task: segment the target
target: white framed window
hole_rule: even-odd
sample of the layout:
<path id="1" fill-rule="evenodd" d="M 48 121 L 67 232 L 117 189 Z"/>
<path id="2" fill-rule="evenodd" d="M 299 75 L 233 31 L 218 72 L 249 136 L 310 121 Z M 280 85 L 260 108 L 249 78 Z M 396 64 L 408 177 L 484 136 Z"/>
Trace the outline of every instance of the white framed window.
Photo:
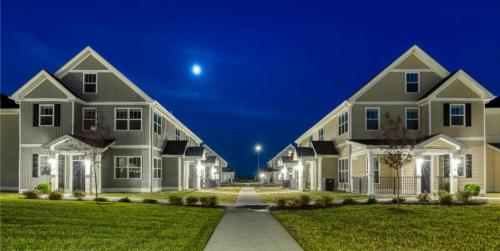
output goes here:
<path id="1" fill-rule="evenodd" d="M 39 175 L 36 177 L 40 177 L 40 175 L 51 175 L 51 168 L 50 164 L 49 159 L 53 157 L 54 156 L 46 155 L 39 155 L 38 158 L 38 169 Z"/>
<path id="2" fill-rule="evenodd" d="M 457 175 L 460 177 L 465 177 L 466 175 L 466 156 L 464 155 L 460 155 L 462 156 L 457 156 L 457 159 L 459 159 L 457 166 Z"/>
<path id="3" fill-rule="evenodd" d="M 324 139 L 324 129 L 322 128 L 320 129 L 319 129 L 318 133 L 318 137 L 319 141 L 323 141 Z"/>
<path id="4" fill-rule="evenodd" d="M 154 157 L 153 159 L 154 163 L 153 168 L 153 178 L 162 178 L 162 162 L 161 158 L 158 158 Z"/>
<path id="5" fill-rule="evenodd" d="M 138 131 L 142 130 L 142 109 L 140 108 L 115 108 L 115 130 L 120 131 Z"/>
<path id="6" fill-rule="evenodd" d="M 465 124 L 465 104 L 451 104 L 450 107 L 450 125 L 453 126 L 464 126 Z"/>
<path id="7" fill-rule="evenodd" d="M 39 107 L 39 125 L 42 126 L 54 126 L 54 113 L 55 115 L 54 109 L 54 105 L 52 104 L 40 104 Z"/>
<path id="8" fill-rule="evenodd" d="M 155 113 L 153 115 L 153 130 L 155 134 L 161 135 L 162 133 L 162 118 L 159 114 Z"/>
<path id="9" fill-rule="evenodd" d="M 379 130 L 380 122 L 380 108 L 376 107 L 368 107 L 366 108 L 365 109 L 365 130 L 370 131 L 374 131 Z"/>
<path id="10" fill-rule="evenodd" d="M 420 90 L 420 76 L 419 72 L 406 72 L 405 75 L 405 89 L 406 93 L 418 93 Z"/>
<path id="11" fill-rule="evenodd" d="M 338 175 L 339 183 L 349 183 L 349 160 L 348 158 L 338 159 Z"/>
<path id="12" fill-rule="evenodd" d="M 182 135 L 181 137 L 181 131 L 180 130 L 176 128 L 175 130 L 175 134 L 176 140 L 181 140 Z"/>
<path id="13" fill-rule="evenodd" d="M 405 108 L 405 119 L 406 129 L 409 130 L 419 130 L 419 109 L 417 108 Z"/>
<path id="14" fill-rule="evenodd" d="M 83 93 L 90 94 L 96 94 L 97 92 L 97 74 L 95 73 L 84 73 L 83 76 Z"/>
<path id="15" fill-rule="evenodd" d="M 97 109 L 95 108 L 82 108 L 82 123 L 83 123 L 82 127 L 83 131 L 96 131 L 97 129 Z"/>
<path id="16" fill-rule="evenodd" d="M 114 169 L 115 173 L 114 178 L 117 179 L 142 179 L 142 156 L 114 156 Z"/>
<path id="17" fill-rule="evenodd" d="M 338 127 L 338 135 L 341 135 L 347 132 L 348 132 L 348 112 L 346 112 L 339 116 L 338 120 L 339 124 Z"/>

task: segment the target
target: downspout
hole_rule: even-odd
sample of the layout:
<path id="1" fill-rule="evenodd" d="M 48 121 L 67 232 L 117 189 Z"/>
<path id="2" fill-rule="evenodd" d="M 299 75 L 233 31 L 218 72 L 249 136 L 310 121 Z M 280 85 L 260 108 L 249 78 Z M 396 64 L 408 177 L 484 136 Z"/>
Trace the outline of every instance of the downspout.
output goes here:
<path id="1" fill-rule="evenodd" d="M 153 162 L 152 151 L 152 129 L 153 123 L 151 123 L 152 119 L 152 104 L 150 104 L 149 107 L 149 120 L 148 122 L 150 126 L 148 127 L 149 129 L 149 188 L 150 192 L 153 192 L 153 188 L 152 179 L 153 181 L 152 174 L 152 169 L 153 165 L 152 160 Z"/>

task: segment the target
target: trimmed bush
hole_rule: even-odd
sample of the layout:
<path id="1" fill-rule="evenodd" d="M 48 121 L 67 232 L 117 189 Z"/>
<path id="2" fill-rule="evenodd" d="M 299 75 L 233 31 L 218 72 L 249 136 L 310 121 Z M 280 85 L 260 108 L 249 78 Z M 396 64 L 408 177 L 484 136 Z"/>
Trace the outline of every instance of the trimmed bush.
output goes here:
<path id="1" fill-rule="evenodd" d="M 356 203 L 356 202 L 353 198 L 349 197 L 348 196 L 345 200 L 344 198 L 343 204 L 346 205 L 352 205 Z"/>
<path id="2" fill-rule="evenodd" d="M 322 197 L 318 197 L 314 199 L 314 205 L 318 207 L 325 207 L 327 204 L 325 200 L 326 199 Z"/>
<path id="3" fill-rule="evenodd" d="M 375 197 L 371 196 L 370 196 L 367 201 L 367 204 L 373 204 L 377 203 L 377 199 Z"/>
<path id="4" fill-rule="evenodd" d="M 437 194 L 440 204 L 445 205 L 451 205 L 453 202 L 453 196 L 448 193 L 449 192 L 443 191 L 439 191 Z"/>
<path id="5" fill-rule="evenodd" d="M 94 198 L 94 201 L 99 201 L 104 202 L 108 201 L 108 199 L 104 197 L 100 197 L 98 198 Z"/>
<path id="6" fill-rule="evenodd" d="M 306 195 L 300 195 L 299 198 L 299 203 L 301 207 L 307 207 L 310 203 L 311 201 L 310 196 Z"/>
<path id="7" fill-rule="evenodd" d="M 169 203 L 172 205 L 183 205 L 183 197 L 175 195 L 170 195 L 169 198 Z"/>
<path id="8" fill-rule="evenodd" d="M 146 198 L 148 199 L 143 199 L 143 202 L 146 203 L 157 203 L 157 201 L 158 200 L 154 199 Z"/>
<path id="9" fill-rule="evenodd" d="M 78 199 L 79 200 L 83 200 L 81 199 L 85 198 L 86 194 L 84 191 L 80 190 L 76 190 L 72 192 L 73 196 L 74 197 Z"/>
<path id="10" fill-rule="evenodd" d="M 289 207 L 293 207 L 297 208 L 300 207 L 300 203 L 301 204 L 299 199 L 297 198 L 291 198 L 287 200 L 287 204 Z"/>
<path id="11" fill-rule="evenodd" d="M 466 186 L 465 184 L 464 190 L 468 191 L 470 192 L 472 196 L 476 196 L 479 195 L 480 191 L 480 186 L 476 184 L 467 184 Z"/>
<path id="12" fill-rule="evenodd" d="M 23 194 L 26 199 L 39 199 L 40 197 L 40 191 L 39 191 L 35 189 L 29 189 L 31 190 L 27 190 L 23 191 Z"/>
<path id="13" fill-rule="evenodd" d="M 204 207 L 208 206 L 209 202 L 208 203 L 208 198 L 207 196 L 203 196 L 199 198 L 199 200 L 202 206 L 206 206 Z"/>
<path id="14" fill-rule="evenodd" d="M 128 202 L 126 203 L 131 202 L 130 198 L 129 197 L 125 197 L 120 199 L 119 198 L 119 202 Z"/>
<path id="15" fill-rule="evenodd" d="M 62 189 L 58 189 L 57 191 L 50 192 L 48 197 L 50 201 L 51 200 L 61 200 L 63 199 L 64 191 Z"/>
<path id="16" fill-rule="evenodd" d="M 199 200 L 199 198 L 195 196 L 188 196 L 186 199 L 186 203 L 189 205 L 195 205 Z"/>
<path id="17" fill-rule="evenodd" d="M 51 185 L 48 183 L 40 183 L 36 188 L 36 189 L 45 194 L 49 194 L 51 190 Z"/>
<path id="18" fill-rule="evenodd" d="M 284 197 L 280 197 L 276 199 L 276 203 L 278 207 L 285 207 L 287 203 L 287 199 Z"/>
<path id="19" fill-rule="evenodd" d="M 213 207 L 217 206 L 218 204 L 218 197 L 215 195 L 212 195 L 208 196 L 208 206 Z"/>
<path id="20" fill-rule="evenodd" d="M 398 202 L 398 198 L 396 197 L 395 197 L 392 199 L 392 203 L 396 203 L 394 204 L 398 203 L 402 203 L 406 201 L 406 199 L 401 197 L 400 197 Z"/>
<path id="21" fill-rule="evenodd" d="M 469 190 L 465 190 L 463 191 L 459 191 L 455 194 L 455 198 L 460 201 L 461 201 L 466 204 L 469 203 L 470 199 L 472 196 L 472 192 Z"/>
<path id="22" fill-rule="evenodd" d="M 430 194 L 428 193 L 421 193 L 417 195 L 417 198 L 419 202 L 429 202 L 430 200 Z"/>

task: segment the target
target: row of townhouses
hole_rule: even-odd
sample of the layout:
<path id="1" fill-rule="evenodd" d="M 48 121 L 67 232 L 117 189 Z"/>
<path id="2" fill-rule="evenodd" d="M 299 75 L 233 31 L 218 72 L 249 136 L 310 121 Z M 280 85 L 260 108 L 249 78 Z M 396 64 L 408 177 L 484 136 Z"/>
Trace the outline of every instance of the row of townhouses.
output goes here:
<path id="1" fill-rule="evenodd" d="M 407 195 L 444 190 L 452 193 L 464 189 L 465 184 L 474 183 L 481 187 L 481 193 L 492 191 L 500 192 L 500 100 L 465 72 L 461 70 L 450 72 L 417 46 L 413 46 L 348 98 L 269 161 L 268 165 L 271 170 L 279 170 L 274 179 L 293 189 L 306 190 L 337 190 L 368 194 L 393 194 L 398 190 Z M 402 168 L 399 180 L 394 169 L 385 164 L 380 158 L 386 153 L 387 145 L 380 135 L 385 122 L 400 120 L 413 144 L 411 151 L 412 160 Z"/>
<path id="2" fill-rule="evenodd" d="M 91 48 L 88 46 L 53 74 L 43 70 L 34 76 L 9 97 L 2 95 L 0 114 L 1 130 L 1 159 L 0 163 L 1 189 L 19 191 L 33 188 L 43 182 L 51 182 L 53 189 L 62 188 L 66 192 L 78 190 L 105 192 L 150 192 L 164 190 L 198 189 L 216 186 L 221 182 L 223 171 L 227 169 L 227 162 L 159 103 L 150 97 Z"/>

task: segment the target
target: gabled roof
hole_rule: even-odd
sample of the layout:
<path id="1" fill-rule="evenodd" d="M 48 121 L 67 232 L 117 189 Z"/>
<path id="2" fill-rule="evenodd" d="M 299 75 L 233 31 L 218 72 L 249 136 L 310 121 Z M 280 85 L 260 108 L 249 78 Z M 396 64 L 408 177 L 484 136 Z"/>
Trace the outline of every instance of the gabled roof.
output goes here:
<path id="1" fill-rule="evenodd" d="M 498 151 L 500 151 L 500 143 L 488 143 L 488 145 Z"/>
<path id="2" fill-rule="evenodd" d="M 295 150 L 296 148 L 297 157 L 314 157 L 315 155 L 314 149 L 311 147 L 296 147 Z"/>
<path id="3" fill-rule="evenodd" d="M 23 99 L 25 95 L 29 93 L 33 90 L 44 81 L 39 80 L 45 78 L 51 82 L 55 86 L 65 94 L 69 100 L 77 100 L 82 101 L 81 98 L 76 95 L 71 89 L 66 86 L 57 78 L 45 70 L 42 70 L 38 73 L 20 88 L 9 97 L 15 100 L 19 100 Z"/>
<path id="4" fill-rule="evenodd" d="M 185 156 L 194 157 L 202 157 L 204 153 L 204 149 L 206 148 L 199 146 L 195 147 L 187 147 L 185 152 Z"/>
<path id="5" fill-rule="evenodd" d="M 0 102 L 0 108 L 3 109 L 15 109 L 19 108 L 19 106 L 15 101 L 11 99 L 7 96 L 3 94 L 0 93 L 1 97 Z"/>
<path id="6" fill-rule="evenodd" d="M 109 138 L 105 138 L 80 135 L 68 134 L 66 134 L 62 136 L 55 139 L 50 142 L 43 145 L 43 147 L 51 148 L 56 146 L 67 141 L 67 140 L 74 139 L 90 147 L 98 148 L 100 149 L 104 149 L 110 146 L 115 143 L 115 139 Z"/>
<path id="7" fill-rule="evenodd" d="M 312 141 L 312 143 L 314 150 L 317 155 L 338 155 L 338 153 L 336 149 L 333 141 Z"/>
<path id="8" fill-rule="evenodd" d="M 419 103 L 430 98 L 433 98 L 448 86 L 458 79 L 459 80 L 477 94 L 484 100 L 490 100 L 495 98 L 495 96 L 475 80 L 465 72 L 461 69 L 451 74 L 441 81 L 420 98 Z"/>
<path id="9" fill-rule="evenodd" d="M 485 105 L 486 108 L 500 108 L 500 97 L 496 97 L 496 98 L 492 100 Z"/>
<path id="10" fill-rule="evenodd" d="M 459 149 L 463 149 L 468 147 L 456 139 L 455 139 L 444 134 L 436 134 L 432 135 L 419 138 L 413 140 L 409 140 L 409 144 L 411 141 L 411 144 L 415 144 L 415 148 L 420 148 L 434 141 L 438 140 L 442 140 L 452 145 L 456 148 Z M 367 146 L 382 146 L 386 145 L 386 141 L 383 139 L 351 139 L 347 141 Z"/>
<path id="11" fill-rule="evenodd" d="M 211 164 L 215 164 L 216 160 L 217 157 L 215 156 L 206 156 L 205 161 L 203 162 Z"/>
<path id="12" fill-rule="evenodd" d="M 162 154 L 164 155 L 175 156 L 183 156 L 185 152 L 187 145 L 188 141 L 186 140 L 167 140 Z"/>
<path id="13" fill-rule="evenodd" d="M 273 157 L 268 163 L 278 158 L 286 151 L 291 150 L 295 150 L 295 147 L 291 144 L 288 145 Z"/>
<path id="14" fill-rule="evenodd" d="M 292 158 L 294 157 L 290 156 L 283 156 L 281 157 L 282 159 L 282 163 L 289 164 L 297 163 L 297 161 Z"/>
<path id="15" fill-rule="evenodd" d="M 58 70 L 56 71 L 55 76 L 61 79 L 67 74 L 75 67 L 78 65 L 88 57 L 93 56 L 97 61 L 103 65 L 112 72 L 121 80 L 133 90 L 147 102 L 153 102 L 153 99 L 150 97 L 136 85 L 131 81 L 123 74 L 119 71 L 99 54 L 95 51 L 89 46 L 87 46 Z"/>

